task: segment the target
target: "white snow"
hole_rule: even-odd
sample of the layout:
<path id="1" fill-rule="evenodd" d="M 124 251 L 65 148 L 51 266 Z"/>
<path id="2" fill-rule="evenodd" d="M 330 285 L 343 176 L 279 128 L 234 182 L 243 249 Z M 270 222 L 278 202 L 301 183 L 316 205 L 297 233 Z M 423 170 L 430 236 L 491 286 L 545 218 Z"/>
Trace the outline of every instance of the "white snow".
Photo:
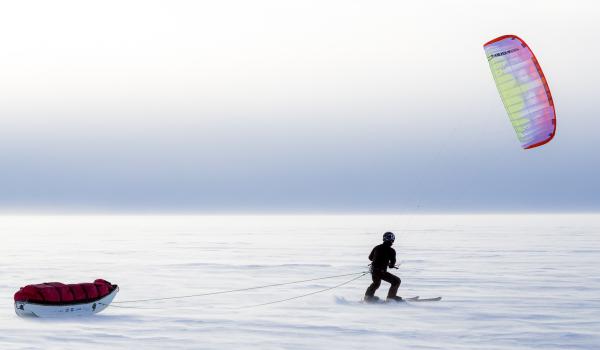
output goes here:
<path id="1" fill-rule="evenodd" d="M 0 349 L 394 349 L 597 349 L 600 345 L 600 215 L 310 216 L 0 216 Z M 144 309 L 110 308 L 92 317 L 69 319 L 20 319 L 13 311 L 12 295 L 25 284 L 53 281 L 71 283 L 103 278 L 120 285 L 121 291 L 115 300 L 174 296 L 232 289 L 364 271 L 370 250 L 388 229 L 397 232 L 396 246 L 401 267 L 397 272 L 402 279 L 400 296 L 443 297 L 441 302 L 388 305 L 367 305 L 359 302 L 370 281 L 368 276 L 334 290 L 281 304 L 245 309 L 241 307 L 315 291 L 345 281 L 350 277 L 215 296 L 153 303 L 130 304 Z M 388 284 L 383 283 L 377 295 L 385 296 Z"/>

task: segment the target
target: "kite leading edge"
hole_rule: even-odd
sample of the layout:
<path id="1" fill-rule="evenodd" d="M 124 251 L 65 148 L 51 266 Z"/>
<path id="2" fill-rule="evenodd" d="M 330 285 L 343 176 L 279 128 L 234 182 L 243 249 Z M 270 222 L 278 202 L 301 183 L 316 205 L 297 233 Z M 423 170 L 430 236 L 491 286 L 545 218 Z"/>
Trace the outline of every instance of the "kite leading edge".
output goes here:
<path id="1" fill-rule="evenodd" d="M 520 143 L 524 149 L 530 149 L 546 144 L 554 137 L 556 130 L 556 117 L 553 99 L 547 81 L 538 61 L 529 47 L 522 39 L 515 35 L 504 35 L 485 43 L 484 47 L 493 77 L 502 100 Z"/>

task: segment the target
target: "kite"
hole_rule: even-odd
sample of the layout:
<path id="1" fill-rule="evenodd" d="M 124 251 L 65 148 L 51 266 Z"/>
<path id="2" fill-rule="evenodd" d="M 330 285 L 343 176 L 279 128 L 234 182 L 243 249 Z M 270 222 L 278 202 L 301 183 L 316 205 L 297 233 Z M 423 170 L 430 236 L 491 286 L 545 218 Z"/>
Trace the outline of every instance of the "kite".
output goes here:
<path id="1" fill-rule="evenodd" d="M 538 61 L 530 48 L 522 39 L 515 35 L 504 35 L 485 43 L 484 48 L 495 83 L 512 125 L 523 149 L 530 149 L 543 145 L 552 140 L 556 131 L 556 117 L 553 99 L 545 76 Z"/>

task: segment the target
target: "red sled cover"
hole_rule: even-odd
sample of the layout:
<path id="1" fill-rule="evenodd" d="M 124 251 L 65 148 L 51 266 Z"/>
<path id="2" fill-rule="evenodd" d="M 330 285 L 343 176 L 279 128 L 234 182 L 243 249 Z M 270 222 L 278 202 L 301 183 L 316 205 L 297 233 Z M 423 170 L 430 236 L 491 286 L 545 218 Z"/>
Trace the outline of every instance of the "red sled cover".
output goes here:
<path id="1" fill-rule="evenodd" d="M 85 303 L 93 301 L 104 297 L 112 292 L 117 287 L 104 279 L 98 279 L 91 283 L 65 284 L 58 282 L 48 282 L 40 284 L 28 285 L 21 288 L 14 296 L 14 301 L 27 302 L 46 304 L 62 304 Z"/>

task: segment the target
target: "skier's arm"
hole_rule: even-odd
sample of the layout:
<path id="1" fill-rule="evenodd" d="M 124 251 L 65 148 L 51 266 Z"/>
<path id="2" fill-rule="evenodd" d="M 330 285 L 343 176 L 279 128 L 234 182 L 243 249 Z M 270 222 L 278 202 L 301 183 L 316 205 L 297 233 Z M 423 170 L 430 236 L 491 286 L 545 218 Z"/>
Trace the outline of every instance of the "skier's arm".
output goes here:
<path id="1" fill-rule="evenodd" d="M 372 261 L 373 261 L 375 249 L 373 249 L 370 254 L 369 256 L 369 260 Z"/>
<path id="2" fill-rule="evenodd" d="M 394 249 L 391 249 L 392 253 L 390 257 L 389 268 L 394 268 L 396 263 L 396 253 Z"/>

